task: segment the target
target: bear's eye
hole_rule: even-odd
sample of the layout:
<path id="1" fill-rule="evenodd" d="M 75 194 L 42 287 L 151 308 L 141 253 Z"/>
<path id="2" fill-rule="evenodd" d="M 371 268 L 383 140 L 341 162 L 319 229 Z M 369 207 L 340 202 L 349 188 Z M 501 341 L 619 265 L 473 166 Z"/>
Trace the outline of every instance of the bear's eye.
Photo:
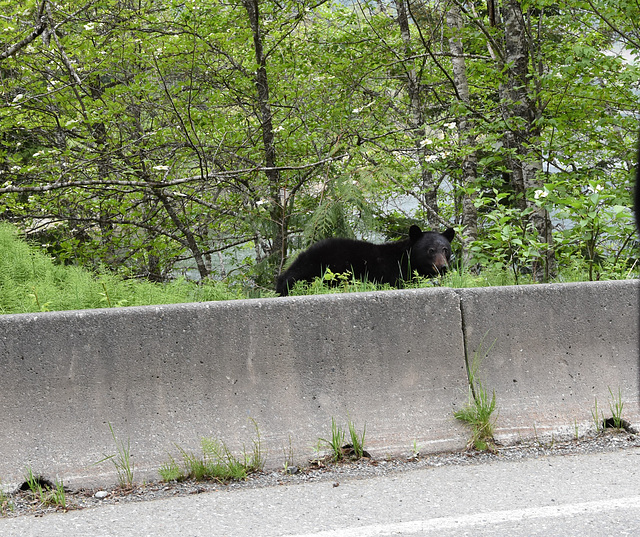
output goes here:
<path id="1" fill-rule="evenodd" d="M 435 254 L 435 250 L 434 248 L 430 248 L 428 251 L 429 254 L 431 255 Z"/>

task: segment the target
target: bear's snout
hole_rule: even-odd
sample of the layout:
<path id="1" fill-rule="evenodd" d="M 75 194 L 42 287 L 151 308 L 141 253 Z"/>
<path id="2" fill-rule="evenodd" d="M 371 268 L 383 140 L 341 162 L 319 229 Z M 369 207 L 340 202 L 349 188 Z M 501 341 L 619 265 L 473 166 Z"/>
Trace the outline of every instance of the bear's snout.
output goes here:
<path id="1" fill-rule="evenodd" d="M 445 273 L 449 265 L 448 261 L 444 253 L 438 253 L 435 258 L 433 266 L 440 274 Z"/>

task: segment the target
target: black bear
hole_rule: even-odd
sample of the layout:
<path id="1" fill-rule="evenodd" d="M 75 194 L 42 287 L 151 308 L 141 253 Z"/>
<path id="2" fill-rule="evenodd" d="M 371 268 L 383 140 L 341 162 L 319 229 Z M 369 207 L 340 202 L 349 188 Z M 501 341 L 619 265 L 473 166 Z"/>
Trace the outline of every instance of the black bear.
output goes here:
<path id="1" fill-rule="evenodd" d="M 443 234 L 431 231 L 423 232 L 417 225 L 411 225 L 408 239 L 378 244 L 343 238 L 331 238 L 318 242 L 299 254 L 293 263 L 277 280 L 276 292 L 283 296 L 287 295 L 290 288 L 299 280 L 312 281 L 315 277 L 322 276 L 327 268 L 336 273 L 351 272 L 357 279 L 365 279 L 378 283 L 388 283 L 397 286 L 401 280 L 411 279 L 415 271 L 421 276 L 428 277 L 436 276 L 445 272 L 449 264 L 451 255 L 451 245 L 455 232 L 452 228 L 448 228 Z"/>

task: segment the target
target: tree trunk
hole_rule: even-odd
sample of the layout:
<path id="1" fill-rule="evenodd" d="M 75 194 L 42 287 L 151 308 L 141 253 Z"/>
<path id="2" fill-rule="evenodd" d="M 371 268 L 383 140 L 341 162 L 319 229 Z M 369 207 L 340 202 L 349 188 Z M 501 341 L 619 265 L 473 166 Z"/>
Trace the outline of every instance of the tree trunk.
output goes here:
<path id="1" fill-rule="evenodd" d="M 439 211 L 437 194 L 439 185 L 433 179 L 433 175 L 426 165 L 427 148 L 423 144 L 425 133 L 425 119 L 420 97 L 420 87 L 417 75 L 414 68 L 405 68 L 406 83 L 409 100 L 409 113 L 410 131 L 414 140 L 416 151 L 416 159 L 420 167 L 422 198 L 422 202 L 427 210 L 427 223 L 434 229 L 440 226 L 438 217 Z M 411 39 L 406 0 L 395 0 L 396 8 L 398 16 L 397 20 L 400 30 L 404 46 L 404 56 L 410 59 L 413 55 L 411 48 Z"/>
<path id="2" fill-rule="evenodd" d="M 269 85 L 266 66 L 266 58 L 263 47 L 258 0 L 242 0 L 248 15 L 253 36 L 256 61 L 258 68 L 255 74 L 255 79 L 260 117 L 263 145 L 265 158 L 266 174 L 268 180 L 271 203 L 270 216 L 276 227 L 269 254 L 278 255 L 278 274 L 281 270 L 287 253 L 287 235 L 288 221 L 286 208 L 287 199 L 282 186 L 280 173 L 276 166 L 276 155 L 272 115 L 269 96 Z"/>
<path id="3" fill-rule="evenodd" d="M 210 273 L 206 265 L 203 253 L 199 246 L 196 238 L 188 226 L 183 223 L 173 206 L 170 200 L 161 187 L 153 187 L 152 192 L 161 202 L 176 228 L 183 234 L 187 245 L 191 251 L 201 279 L 207 278 Z"/>
<path id="4" fill-rule="evenodd" d="M 532 188 L 542 188 L 542 182 L 537 178 L 542 168 L 541 152 L 538 142 L 540 132 L 536 124 L 539 114 L 536 106 L 529 93 L 529 49 L 524 14 L 519 0 L 504 0 L 501 9 L 504 28 L 504 65 L 499 66 L 501 70 L 506 69 L 507 79 L 500 84 L 501 113 L 507 127 L 504 140 L 509 156 L 508 162 L 511 172 L 511 182 L 516 195 L 516 202 L 521 209 L 532 209 L 531 221 L 537 231 L 540 241 L 547 244 L 544 262 L 544 267 L 533 267 L 535 277 L 546 281 L 555 274 L 555 258 L 553 248 L 550 217 L 546 210 L 527 200 L 525 193 Z"/>
<path id="5" fill-rule="evenodd" d="M 458 119 L 458 127 L 463 145 L 469 148 L 462 162 L 462 182 L 463 189 L 462 202 L 462 222 L 464 229 L 462 236 L 463 254 L 463 262 L 466 267 L 469 263 L 469 245 L 478 238 L 477 215 L 477 210 L 474 202 L 476 198 L 477 166 L 477 156 L 475 150 L 476 141 L 471 132 L 472 128 L 472 123 L 468 112 Z M 464 50 L 461 36 L 462 24 L 459 8 L 454 4 L 447 13 L 447 24 L 451 32 L 451 36 L 449 40 L 449 45 L 452 55 L 453 79 L 459 99 L 466 105 L 468 111 L 470 104 L 470 97 Z"/>

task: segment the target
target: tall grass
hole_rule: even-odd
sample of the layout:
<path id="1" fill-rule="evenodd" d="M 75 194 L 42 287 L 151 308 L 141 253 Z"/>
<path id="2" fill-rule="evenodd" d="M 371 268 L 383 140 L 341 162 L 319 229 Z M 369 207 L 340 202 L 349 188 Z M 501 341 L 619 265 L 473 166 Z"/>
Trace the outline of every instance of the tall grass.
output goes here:
<path id="1" fill-rule="evenodd" d="M 210 281 L 200 284 L 180 279 L 164 284 L 153 283 L 143 280 L 126 280 L 107 272 L 96 274 L 80 267 L 58 265 L 42 251 L 19 238 L 17 230 L 11 226 L 0 224 L 0 314 L 36 312 L 179 303 L 246 298 L 238 288 L 231 288 L 222 282 Z"/>
<path id="2" fill-rule="evenodd" d="M 183 481 L 189 479 L 193 479 L 197 481 L 212 480 L 223 482 L 245 480 L 249 474 L 263 471 L 266 456 L 257 424 L 254 420 L 251 420 L 255 428 L 256 437 L 252 442 L 252 448 L 249 453 L 244 448 L 242 456 L 235 456 L 224 442 L 213 438 L 203 437 L 200 442 L 202 455 L 195 454 L 176 445 L 182 457 L 182 468 L 172 455 L 168 461 L 163 464 L 159 470 L 160 475 L 163 481 Z"/>
<path id="3" fill-rule="evenodd" d="M 468 380 L 468 402 L 462 409 L 454 411 L 455 418 L 468 424 L 472 429 L 472 435 L 468 445 L 480 450 L 492 450 L 494 427 L 496 418 L 492 415 L 496 409 L 496 397 L 494 391 L 489 395 L 479 376 L 479 368 L 482 361 L 486 357 L 493 347 L 495 340 L 486 352 L 482 352 L 482 344 L 474 353 L 471 363 L 466 355 L 465 362 Z"/>
<path id="4" fill-rule="evenodd" d="M 124 279 L 110 272 L 93 273 L 81 267 L 60 265 L 40 249 L 23 240 L 14 226 L 0 223 L 0 314 L 116 307 L 226 300 L 249 298 L 249 291 L 244 291 L 238 286 L 230 286 L 223 282 L 210 280 L 200 283 L 179 278 L 164 284 L 155 283 L 144 280 Z M 465 269 L 452 268 L 444 277 L 436 279 L 420 278 L 404 283 L 404 288 L 417 288 L 439 286 L 458 288 L 509 285 L 516 284 L 511 273 L 496 267 L 485 267 L 477 274 Z M 298 282 L 291 290 L 290 295 L 302 295 L 387 290 L 391 286 L 359 281 L 350 274 L 337 274 L 327 271 L 323 277 L 317 278 L 312 283 Z M 583 266 L 576 262 L 575 266 L 568 267 L 554 280 L 560 282 L 589 280 Z M 608 279 L 631 277 L 636 274 L 610 272 L 602 275 Z M 265 290 L 252 290 L 250 297 L 272 297 L 275 293 Z M 533 283 L 530 277 L 521 274 L 519 283 Z"/>

